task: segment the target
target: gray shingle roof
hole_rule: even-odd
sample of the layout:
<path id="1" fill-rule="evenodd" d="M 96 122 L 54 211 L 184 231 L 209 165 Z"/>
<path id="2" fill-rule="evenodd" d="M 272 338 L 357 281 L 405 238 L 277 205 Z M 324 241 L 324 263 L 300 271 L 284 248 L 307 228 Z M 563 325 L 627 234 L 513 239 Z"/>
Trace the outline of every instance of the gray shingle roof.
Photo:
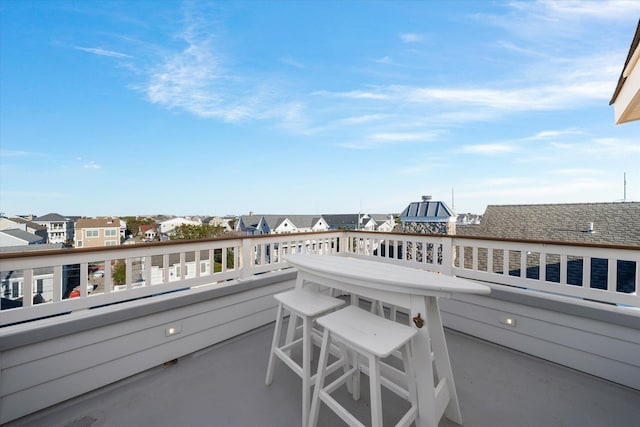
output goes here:
<path id="1" fill-rule="evenodd" d="M 57 221 L 67 221 L 67 218 L 64 217 L 56 213 L 50 213 L 43 216 L 38 217 L 33 219 L 34 222 L 38 222 Z"/>
<path id="2" fill-rule="evenodd" d="M 345 228 L 349 228 L 356 229 L 359 227 L 358 220 L 364 215 L 360 214 L 323 214 L 322 218 L 323 217 L 331 229 Z"/>
<path id="3" fill-rule="evenodd" d="M 640 202 L 616 202 L 611 203 L 542 204 L 538 205 L 489 205 L 486 210 L 479 225 L 457 226 L 456 235 L 555 241 L 640 245 Z M 590 223 L 593 223 L 593 233 L 588 232 Z"/>
<path id="4" fill-rule="evenodd" d="M 22 240 L 28 242 L 29 244 L 41 242 L 43 238 L 34 234 L 18 229 L 8 229 L 0 231 L 0 232 Z"/>

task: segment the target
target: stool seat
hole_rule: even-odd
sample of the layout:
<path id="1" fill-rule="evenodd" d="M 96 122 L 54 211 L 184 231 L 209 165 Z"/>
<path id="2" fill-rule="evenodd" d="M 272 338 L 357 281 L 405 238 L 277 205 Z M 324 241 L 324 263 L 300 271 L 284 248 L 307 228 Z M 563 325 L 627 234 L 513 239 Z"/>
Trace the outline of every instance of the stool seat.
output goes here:
<path id="1" fill-rule="evenodd" d="M 333 310 L 341 306 L 345 303 L 343 300 L 303 288 L 297 289 L 273 295 L 275 299 L 289 309 L 299 315 L 310 317 L 315 317 Z"/>
<path id="2" fill-rule="evenodd" d="M 409 327 L 380 317 L 353 306 L 349 306 L 343 309 L 316 319 L 318 324 L 331 330 L 333 334 L 364 352 L 371 353 L 381 358 L 385 358 L 412 338 L 418 331 Z"/>
<path id="3" fill-rule="evenodd" d="M 311 360 L 313 341 L 313 325 L 317 317 L 335 310 L 344 304 L 343 300 L 305 288 L 298 288 L 293 290 L 273 295 L 278 302 L 278 309 L 269 359 L 265 384 L 270 385 L 272 381 L 275 361 L 276 356 L 295 373 L 302 378 L 302 425 L 306 426 L 308 419 L 310 403 L 310 389 L 313 384 L 314 376 L 311 372 Z M 290 313 L 289 326 L 284 344 L 280 345 L 280 338 L 284 323 L 285 310 Z M 302 363 L 297 363 L 290 355 L 292 347 L 302 344 Z M 295 331 L 298 317 L 302 319 L 302 338 L 295 339 Z M 335 362 L 333 369 L 340 367 L 340 362 Z"/>

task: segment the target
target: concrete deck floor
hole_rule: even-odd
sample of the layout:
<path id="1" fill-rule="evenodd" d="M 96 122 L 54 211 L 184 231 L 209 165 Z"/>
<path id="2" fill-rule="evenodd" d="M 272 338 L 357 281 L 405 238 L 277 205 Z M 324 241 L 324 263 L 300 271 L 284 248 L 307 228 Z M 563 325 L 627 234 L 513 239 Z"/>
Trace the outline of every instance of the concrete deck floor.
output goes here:
<path id="1" fill-rule="evenodd" d="M 80 427 L 117 426 L 138 427 L 177 426 L 274 427 L 299 426 L 301 421 L 300 379 L 281 363 L 277 362 L 273 384 L 268 388 L 264 383 L 273 323 L 180 359 L 170 367 L 159 367 L 10 423 L 6 427 Z M 447 330 L 446 335 L 465 427 L 555 427 L 628 427 L 640 425 L 640 391 L 631 389 L 452 331 Z M 343 391 L 335 395 L 367 423 L 369 418 L 367 378 L 363 376 L 361 401 L 355 402 Z M 384 393 L 385 425 L 394 425 L 406 404 L 390 393 Z M 339 426 L 344 424 L 324 405 L 320 410 L 319 426 Z M 439 427 L 449 427 L 457 425 L 443 417 Z"/>

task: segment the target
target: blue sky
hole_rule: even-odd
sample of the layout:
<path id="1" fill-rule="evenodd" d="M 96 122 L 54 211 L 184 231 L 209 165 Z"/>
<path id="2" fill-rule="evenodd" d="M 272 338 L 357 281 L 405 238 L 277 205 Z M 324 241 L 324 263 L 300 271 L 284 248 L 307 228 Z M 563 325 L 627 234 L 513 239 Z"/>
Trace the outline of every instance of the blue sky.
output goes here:
<path id="1" fill-rule="evenodd" d="M 396 213 L 425 193 L 452 204 L 457 212 L 483 213 L 488 204 L 611 202 L 623 199 L 623 173 L 627 175 L 627 200 L 640 200 L 640 122 L 614 126 L 613 109 L 608 105 L 625 60 L 640 14 L 640 2 L 524 1 L 381 1 L 180 2 L 164 1 L 5 1 L 0 1 L 0 209 L 5 215 L 56 212 L 66 215 L 202 214 L 215 215 L 258 213 Z"/>

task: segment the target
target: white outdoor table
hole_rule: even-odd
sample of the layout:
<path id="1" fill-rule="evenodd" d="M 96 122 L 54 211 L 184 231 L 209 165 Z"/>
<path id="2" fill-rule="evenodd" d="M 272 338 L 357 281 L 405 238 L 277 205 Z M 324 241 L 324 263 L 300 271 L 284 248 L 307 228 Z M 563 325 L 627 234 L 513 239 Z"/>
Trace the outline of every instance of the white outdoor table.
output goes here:
<path id="1" fill-rule="evenodd" d="M 487 294 L 491 291 L 489 287 L 468 280 L 427 271 L 378 261 L 351 257 L 309 254 L 290 254 L 283 258 L 298 270 L 296 287 L 301 288 L 307 284 L 316 284 L 339 289 L 355 294 L 409 309 L 412 326 L 419 329 L 413 344 L 418 392 L 418 426 L 436 427 L 443 414 L 449 419 L 462 425 L 462 419 L 438 305 L 438 297 L 450 297 L 457 293 Z M 434 361 L 438 384 L 434 384 L 433 363 Z"/>

